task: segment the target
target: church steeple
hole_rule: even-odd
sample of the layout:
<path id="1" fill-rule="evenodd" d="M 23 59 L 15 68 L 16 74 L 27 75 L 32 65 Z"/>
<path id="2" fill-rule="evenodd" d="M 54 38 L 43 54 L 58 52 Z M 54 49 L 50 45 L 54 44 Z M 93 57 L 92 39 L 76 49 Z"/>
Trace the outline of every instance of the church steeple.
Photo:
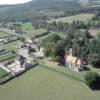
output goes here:
<path id="1" fill-rule="evenodd" d="M 69 55 L 72 56 L 73 56 L 73 49 L 71 47 L 68 52 Z"/>

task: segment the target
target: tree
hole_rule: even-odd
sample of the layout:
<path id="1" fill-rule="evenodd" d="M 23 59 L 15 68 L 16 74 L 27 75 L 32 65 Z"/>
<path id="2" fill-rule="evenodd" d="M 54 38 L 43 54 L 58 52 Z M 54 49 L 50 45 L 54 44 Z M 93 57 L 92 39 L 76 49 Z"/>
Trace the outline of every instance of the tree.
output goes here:
<path id="1" fill-rule="evenodd" d="M 100 82 L 99 78 L 100 80 L 100 75 L 99 77 L 98 73 L 92 72 L 90 71 L 89 73 L 88 71 L 84 77 L 87 85 L 92 89 L 96 89 L 98 86 L 99 81 Z"/>
<path id="2" fill-rule="evenodd" d="M 92 54 L 92 55 L 89 60 L 91 65 L 94 67 L 99 68 L 100 68 L 100 58 L 98 54 Z"/>
<path id="3" fill-rule="evenodd" d="M 57 34 L 51 34 L 53 35 L 49 35 L 45 40 L 46 41 L 57 43 L 60 39 L 61 41 L 61 37 Z"/>
<path id="4" fill-rule="evenodd" d="M 45 50 L 45 54 L 47 57 L 51 57 L 53 59 L 57 58 L 56 57 L 56 46 L 54 42 L 48 42 L 48 41 L 44 44 Z"/>
<path id="5" fill-rule="evenodd" d="M 85 32 L 85 37 L 89 39 L 93 38 L 92 37 L 89 31 L 87 29 Z"/>

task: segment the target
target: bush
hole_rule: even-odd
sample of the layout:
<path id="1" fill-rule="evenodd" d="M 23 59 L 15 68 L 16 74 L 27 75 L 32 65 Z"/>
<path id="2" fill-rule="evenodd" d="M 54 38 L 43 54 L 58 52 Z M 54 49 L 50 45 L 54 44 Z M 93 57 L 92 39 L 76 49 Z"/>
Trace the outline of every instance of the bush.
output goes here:
<path id="1" fill-rule="evenodd" d="M 93 54 L 91 58 L 90 56 L 89 62 L 92 66 L 96 68 L 100 68 L 100 58 L 99 54 Z"/>
<path id="2" fill-rule="evenodd" d="M 85 76 L 84 76 L 86 83 L 91 89 L 95 89 L 100 88 L 100 86 L 97 84 L 100 84 L 100 75 L 99 77 L 98 73 L 94 72 L 87 72 Z M 99 87 L 98 88 L 98 86 L 99 86 Z"/>

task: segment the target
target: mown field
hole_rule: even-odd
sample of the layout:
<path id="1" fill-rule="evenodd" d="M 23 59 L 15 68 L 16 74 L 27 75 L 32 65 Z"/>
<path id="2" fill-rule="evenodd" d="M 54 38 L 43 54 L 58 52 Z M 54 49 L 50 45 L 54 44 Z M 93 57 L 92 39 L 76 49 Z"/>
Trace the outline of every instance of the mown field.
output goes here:
<path id="1" fill-rule="evenodd" d="M 88 88 L 84 83 L 77 81 L 65 75 L 55 71 L 45 68 L 46 67 L 37 66 L 26 73 L 17 78 L 16 78 L 5 84 L 0 86 L 0 99 L 3 100 L 99 100 L 100 98 L 100 91 L 93 91 Z"/>
<path id="2" fill-rule="evenodd" d="M 56 21 L 57 22 L 62 21 L 60 22 L 65 22 L 72 23 L 73 21 L 77 21 L 78 20 L 86 22 L 87 21 L 91 19 L 94 15 L 95 14 L 79 14 L 81 15 L 77 15 L 66 17 L 56 19 L 52 19 L 48 22 Z"/>

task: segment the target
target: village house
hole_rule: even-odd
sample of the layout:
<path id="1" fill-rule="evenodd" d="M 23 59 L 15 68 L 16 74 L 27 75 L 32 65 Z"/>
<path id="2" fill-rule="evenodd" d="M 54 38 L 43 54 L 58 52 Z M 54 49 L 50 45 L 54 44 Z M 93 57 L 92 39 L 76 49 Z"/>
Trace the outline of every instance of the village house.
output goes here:
<path id="1" fill-rule="evenodd" d="M 0 67 L 4 69 L 6 71 L 10 73 L 14 76 L 18 75 L 31 68 L 32 68 L 33 65 L 32 64 L 33 59 L 29 57 L 28 52 L 28 50 L 23 48 L 22 48 L 17 51 L 16 52 L 16 57 L 14 61 L 9 61 L 2 64 L 0 64 Z"/>
<path id="2" fill-rule="evenodd" d="M 44 58 L 44 48 L 40 46 L 39 41 L 40 40 L 33 38 L 35 39 L 29 39 L 25 40 L 28 42 L 23 42 L 25 43 L 21 44 L 21 48 L 26 48 L 24 49 L 29 50 L 30 47 L 31 51 L 31 55 L 32 53 L 33 57 L 38 58 Z"/>
<path id="3" fill-rule="evenodd" d="M 84 67 L 82 60 L 80 58 L 73 55 L 73 50 L 71 48 L 68 53 L 68 55 L 66 55 L 65 60 L 65 62 L 66 66 L 76 71 L 81 71 L 85 68 Z"/>

